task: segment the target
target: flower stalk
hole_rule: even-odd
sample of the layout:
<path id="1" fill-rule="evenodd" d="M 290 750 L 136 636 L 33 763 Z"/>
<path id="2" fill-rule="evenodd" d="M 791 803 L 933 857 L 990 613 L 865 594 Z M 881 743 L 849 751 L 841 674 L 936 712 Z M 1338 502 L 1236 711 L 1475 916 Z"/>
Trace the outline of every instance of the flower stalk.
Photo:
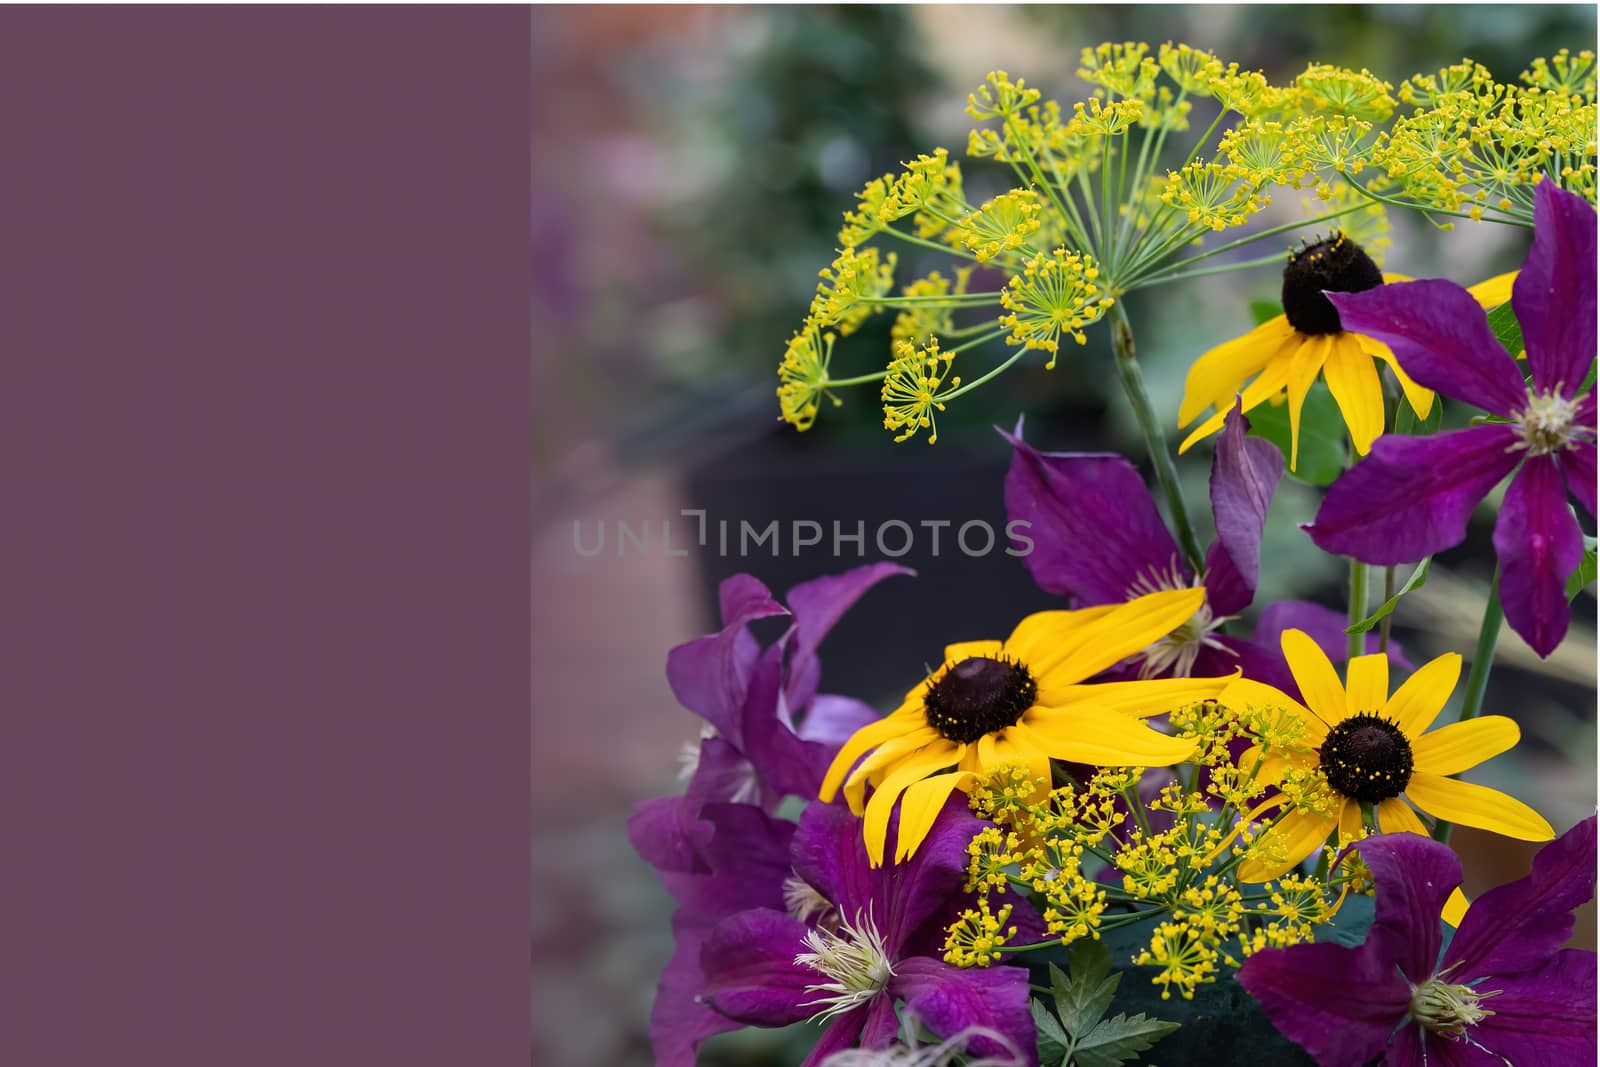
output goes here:
<path id="1" fill-rule="evenodd" d="M 1501 571 L 1498 563 L 1493 574 L 1481 624 L 1464 692 L 1464 699 L 1458 721 L 1465 721 L 1477 717 L 1481 711 L 1504 616 L 1499 594 Z M 1433 837 L 1442 843 L 1448 843 L 1451 831 L 1451 823 L 1441 819 L 1436 824 Z"/>

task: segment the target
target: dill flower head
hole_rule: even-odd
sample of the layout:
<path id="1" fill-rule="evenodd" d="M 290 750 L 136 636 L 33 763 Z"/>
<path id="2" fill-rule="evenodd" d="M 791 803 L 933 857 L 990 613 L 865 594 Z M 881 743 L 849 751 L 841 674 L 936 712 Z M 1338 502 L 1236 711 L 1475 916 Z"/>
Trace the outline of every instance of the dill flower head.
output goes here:
<path id="1" fill-rule="evenodd" d="M 1035 255 L 1019 275 L 1012 277 L 1000 296 L 1001 304 L 1009 313 L 1000 317 L 999 323 L 1010 330 L 1005 343 L 1052 353 L 1045 368 L 1054 369 L 1061 335 L 1065 333 L 1081 346 L 1086 342 L 1082 328 L 1102 317 L 1114 300 L 1098 286 L 1099 269 L 1085 256 L 1058 247 L 1052 253 Z"/>
<path id="2" fill-rule="evenodd" d="M 892 251 L 881 259 L 877 248 L 868 248 L 859 252 L 854 247 L 845 247 L 831 265 L 819 272 L 820 284 L 811 309 L 820 326 L 836 328 L 840 336 L 849 336 L 873 313 L 883 308 L 873 303 L 891 290 L 897 257 Z"/>
<path id="3" fill-rule="evenodd" d="M 1017 253 L 1029 256 L 1036 254 L 1029 242 L 1040 229 L 1043 203 L 1039 195 L 1029 190 L 1017 189 L 987 201 L 978 209 L 965 217 L 952 235 L 983 265 L 1004 253 Z"/>
<path id="4" fill-rule="evenodd" d="M 940 351 L 938 337 L 930 337 L 926 345 L 920 348 L 905 340 L 896 344 L 896 360 L 890 365 L 881 390 L 885 429 L 901 431 L 894 439 L 898 442 L 909 439 L 922 430 L 929 430 L 929 444 L 937 443 L 935 412 L 944 411 L 947 394 L 960 385 L 959 375 L 946 383 L 955 354 Z"/>
<path id="5" fill-rule="evenodd" d="M 1365 69 L 1358 72 L 1330 65 L 1312 63 L 1296 80 L 1296 85 L 1305 95 L 1307 104 L 1316 109 L 1376 122 L 1387 120 L 1394 112 L 1396 101 L 1390 94 L 1393 85 L 1379 79 Z"/>
<path id="6" fill-rule="evenodd" d="M 821 398 L 826 394 L 828 366 L 835 340 L 835 333 L 822 331 L 817 317 L 811 316 L 791 338 L 778 369 L 780 383 L 777 389 L 782 420 L 802 431 L 810 428 L 819 410 Z"/>

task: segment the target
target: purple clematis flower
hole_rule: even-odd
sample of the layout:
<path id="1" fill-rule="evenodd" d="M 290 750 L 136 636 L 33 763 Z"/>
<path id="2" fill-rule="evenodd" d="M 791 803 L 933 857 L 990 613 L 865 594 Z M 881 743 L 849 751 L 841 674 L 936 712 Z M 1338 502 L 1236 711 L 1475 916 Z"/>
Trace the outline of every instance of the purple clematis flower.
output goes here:
<path id="1" fill-rule="evenodd" d="M 1029 1007 L 1028 971 L 1018 966 L 961 969 L 938 959 L 944 922 L 962 896 L 968 842 L 982 825 L 959 801 L 949 803 L 912 859 L 890 868 L 870 865 L 859 819 L 843 807 L 814 802 L 802 814 L 791 851 L 796 881 L 790 884 L 786 908 L 764 907 L 723 919 L 706 941 L 699 960 L 707 983 L 703 1001 L 732 1020 L 761 1027 L 785 1026 L 815 1017 L 828 1024 L 802 1067 L 813 1067 L 843 1048 L 885 1048 L 898 1035 L 897 1001 L 935 1034 L 946 1038 L 975 1027 L 1003 1035 L 1035 1065 L 1036 1034 Z M 997 1043 L 978 1038 L 969 1047 L 977 1056 L 1005 1052 Z"/>
<path id="2" fill-rule="evenodd" d="M 886 577 L 913 572 L 892 563 L 876 563 L 804 583 L 788 592 L 788 608 L 774 599 L 767 587 L 748 574 L 724 580 L 719 590 L 723 629 L 674 648 L 668 656 L 667 679 L 680 702 L 707 722 L 697 747 L 690 751 L 690 779 L 685 795 L 656 798 L 640 805 L 628 824 L 634 849 L 660 871 L 704 873 L 709 869 L 703 854 L 712 828 L 697 817 L 703 805 L 725 801 L 759 804 L 770 813 L 785 794 L 814 798 L 828 766 L 842 742 L 862 726 L 879 718 L 878 712 L 861 701 L 817 692 L 820 674 L 819 644 L 837 621 L 865 593 Z M 757 619 L 789 614 L 794 622 L 780 638 L 764 651 L 748 626 Z"/>
<path id="3" fill-rule="evenodd" d="M 1238 980 L 1256 998 L 1279 1031 L 1305 1048 L 1324 1067 L 1359 1067 L 1381 1057 L 1389 1067 L 1504 1067 L 1557 1067 L 1594 1062 L 1596 1034 L 1596 953 L 1562 947 L 1573 929 L 1572 910 L 1595 895 L 1596 821 L 1593 815 L 1538 852 L 1528 876 L 1488 892 L 1471 905 L 1441 958 L 1441 909 L 1461 878 L 1460 862 L 1449 848 L 1415 833 L 1371 837 L 1353 845 L 1374 874 L 1377 914 L 1365 942 L 1355 949 L 1326 943 L 1265 950 L 1252 956 L 1238 972 Z"/>
<path id="4" fill-rule="evenodd" d="M 1003 434 L 1015 449 L 1004 487 L 1009 519 L 1029 521 L 1035 548 L 1023 560 L 1037 584 L 1045 591 L 1074 598 L 1080 606 L 1118 604 L 1150 592 L 1204 585 L 1207 600 L 1191 621 L 1143 654 L 1140 676 L 1220 676 L 1241 668 L 1245 676 L 1283 689 L 1295 686 L 1278 650 L 1277 636 L 1287 627 L 1310 632 L 1331 658 L 1342 658 L 1346 649 L 1344 616 L 1306 601 L 1284 601 L 1264 610 L 1252 640 L 1217 633 L 1221 625 L 1252 602 L 1258 581 L 1261 538 L 1268 508 L 1284 469 L 1284 457 L 1271 442 L 1245 436 L 1248 423 L 1236 408 L 1228 414 L 1216 446 L 1209 490 L 1218 533 L 1206 554 L 1204 574 L 1196 581 L 1135 467 L 1119 454 L 1040 453 L 1016 434 Z"/>
<path id="5" fill-rule="evenodd" d="M 1534 243 L 1510 298 L 1526 345 L 1531 385 L 1488 327 L 1483 311 L 1465 290 L 1446 280 L 1428 280 L 1385 285 L 1361 294 L 1328 293 L 1346 327 L 1386 343 L 1408 375 L 1423 386 L 1477 406 L 1501 421 L 1426 437 L 1386 436 L 1375 442 L 1371 453 L 1332 485 L 1308 533 L 1327 551 L 1382 565 L 1414 561 L 1462 542 L 1474 507 L 1507 475 L 1515 471 L 1493 534 L 1502 572 L 1500 594 L 1507 620 L 1535 651 L 1546 657 L 1563 639 L 1570 619 L 1565 583 L 1582 558 L 1581 530 L 1566 501 L 1569 491 L 1593 517 L 1596 512 L 1596 391 L 1578 392 L 1596 357 L 1596 213 L 1591 204 L 1545 180 L 1536 190 Z"/>

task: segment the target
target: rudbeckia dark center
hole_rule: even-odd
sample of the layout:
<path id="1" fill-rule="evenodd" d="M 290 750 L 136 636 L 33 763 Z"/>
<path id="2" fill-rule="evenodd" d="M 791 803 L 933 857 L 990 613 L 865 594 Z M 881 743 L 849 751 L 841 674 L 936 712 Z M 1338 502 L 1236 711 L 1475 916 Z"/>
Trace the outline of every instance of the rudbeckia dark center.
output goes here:
<path id="1" fill-rule="evenodd" d="M 1362 713 L 1345 719 L 1330 730 L 1321 750 L 1320 767 L 1333 789 L 1344 796 L 1368 803 L 1375 803 L 1400 795 L 1410 779 L 1414 766 L 1411 744 L 1395 721 L 1370 713 Z"/>
<path id="2" fill-rule="evenodd" d="M 1341 331 L 1341 322 L 1337 311 L 1323 294 L 1325 290 L 1339 292 L 1360 292 L 1372 289 L 1383 283 L 1382 272 L 1361 247 L 1343 235 L 1337 234 L 1307 246 L 1292 256 L 1284 271 L 1282 287 L 1282 303 L 1286 319 L 1297 332 L 1310 335 L 1335 333 Z"/>
<path id="3" fill-rule="evenodd" d="M 1014 724 L 1033 703 L 1037 693 L 1037 684 L 1024 666 L 1011 660 L 973 656 L 955 664 L 929 689 L 924 699 L 926 722 L 947 739 L 960 743 L 970 743 Z"/>

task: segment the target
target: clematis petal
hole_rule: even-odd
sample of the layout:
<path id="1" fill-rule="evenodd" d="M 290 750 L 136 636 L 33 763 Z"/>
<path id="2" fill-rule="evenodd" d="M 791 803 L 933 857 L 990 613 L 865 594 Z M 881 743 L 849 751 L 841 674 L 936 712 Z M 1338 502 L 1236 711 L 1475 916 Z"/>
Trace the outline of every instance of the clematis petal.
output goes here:
<path id="1" fill-rule="evenodd" d="M 1237 870 L 1240 882 L 1259 883 L 1276 878 L 1290 870 L 1316 851 L 1336 831 L 1340 821 L 1338 812 L 1331 816 L 1320 816 L 1310 812 L 1293 812 L 1284 816 L 1258 839 L 1257 845 L 1263 855 L 1278 855 L 1277 859 L 1270 860 L 1254 857 L 1246 858 Z"/>
<path id="2" fill-rule="evenodd" d="M 1422 387 L 1407 375 L 1386 344 L 1360 334 L 1351 334 L 1368 354 L 1385 362 L 1393 373 L 1417 419 L 1425 419 L 1431 411 L 1436 395 L 1432 390 Z"/>
<path id="3" fill-rule="evenodd" d="M 1384 432 L 1385 424 L 1383 389 L 1371 356 L 1367 354 L 1355 336 L 1347 333 L 1330 336 L 1330 349 L 1324 369 L 1325 378 L 1349 430 L 1351 440 L 1358 454 L 1366 455 L 1375 439 Z"/>
<path id="4" fill-rule="evenodd" d="M 695 1067 L 700 1046 L 710 1037 L 742 1028 L 744 1024 L 717 1012 L 700 1001 L 706 982 L 699 963 L 701 938 L 687 939 L 681 935 L 658 983 L 648 1028 L 657 1067 Z"/>
<path id="5" fill-rule="evenodd" d="M 1004 649 L 1025 662 L 1041 686 L 1077 683 L 1144 649 L 1190 619 L 1204 603 L 1205 593 L 1203 587 L 1151 593 L 1107 610 L 1039 612 L 1024 619 L 1008 639 Z"/>
<path id="6" fill-rule="evenodd" d="M 1537 853 L 1527 876 L 1488 891 L 1473 903 L 1445 955 L 1444 965 L 1459 964 L 1463 981 L 1487 975 L 1515 975 L 1540 966 L 1568 940 L 1574 925 L 1572 911 L 1595 895 L 1596 817 L 1591 815 Z"/>
<path id="7" fill-rule="evenodd" d="M 1596 502 L 1597 478 L 1596 444 L 1592 441 L 1581 441 L 1559 456 L 1559 460 L 1565 477 L 1567 488 L 1592 517 L 1597 517 Z"/>
<path id="8" fill-rule="evenodd" d="M 1355 657 L 1349 661 L 1347 668 L 1346 700 L 1346 714 L 1376 713 L 1385 706 L 1389 698 L 1388 679 L 1388 657 L 1383 654 L 1370 654 Z"/>
<path id="9" fill-rule="evenodd" d="M 889 989 L 905 1001 L 905 1008 L 940 1038 L 948 1039 L 971 1027 L 979 1027 L 1007 1038 L 1016 1048 L 1009 1050 L 990 1039 L 974 1038 L 967 1050 L 977 1056 L 1000 1056 L 1020 1051 L 1029 1066 L 1037 1064 L 1035 1028 L 1029 1005 L 1028 971 L 1024 968 L 1010 966 L 964 969 L 919 956 L 900 962 Z"/>
<path id="10" fill-rule="evenodd" d="M 864 753 L 894 737 L 913 732 L 926 727 L 925 715 L 920 707 L 905 706 L 889 716 L 861 728 L 846 741 L 829 766 L 819 790 L 819 796 L 824 802 L 832 800 L 845 776 Z"/>
<path id="11" fill-rule="evenodd" d="M 1189 369 L 1177 422 L 1180 427 L 1192 423 L 1207 407 L 1215 407 L 1219 413 L 1233 401 L 1233 397 L 1252 376 L 1258 374 L 1296 332 L 1282 314 L 1259 325 L 1246 334 L 1211 349 L 1200 356 Z"/>
<path id="12" fill-rule="evenodd" d="M 1140 723 L 1087 710 L 1039 710 L 1027 720 L 1010 728 L 1020 743 L 1029 744 L 1058 759 L 1104 767 L 1165 767 L 1181 762 L 1193 753 L 1196 743 L 1157 732 Z"/>
<path id="13" fill-rule="evenodd" d="M 1558 388 L 1564 396 L 1574 395 L 1596 356 L 1596 213 L 1594 207 L 1581 197 L 1560 189 L 1546 177 L 1535 190 L 1533 245 L 1513 288 L 1511 302 L 1521 329 L 1535 386 L 1543 393 Z"/>
<path id="14" fill-rule="evenodd" d="M 1009 520 L 1030 522 L 1034 548 L 1022 561 L 1038 585 L 1049 593 L 1076 597 L 1083 604 L 1122 603 L 1137 580 L 1176 571 L 1185 583 L 1191 576 L 1136 467 L 1119 455 L 1037 452 L 1017 435 L 1002 434 L 1014 447 L 1005 483 L 1005 499 Z"/>
<path id="15" fill-rule="evenodd" d="M 1563 1067 L 1591 1062 L 1595 1055 L 1596 954 L 1591 950 L 1563 949 L 1539 970 L 1504 986 L 1490 1003 L 1494 1012 L 1471 1030 L 1475 1040 L 1495 1055 L 1496 1067 L 1508 1061 L 1519 1067 Z"/>
<path id="16" fill-rule="evenodd" d="M 1288 385 L 1292 357 L 1301 345 L 1304 336 L 1294 332 L 1284 342 L 1255 379 L 1238 392 L 1237 406 L 1246 412 L 1279 395 Z M 1219 430 L 1224 426 L 1227 413 L 1235 404 L 1230 393 L 1218 410 L 1192 431 L 1178 447 L 1179 455 L 1187 452 L 1194 444 Z"/>
<path id="17" fill-rule="evenodd" d="M 1525 804 L 1495 789 L 1430 773 L 1415 771 L 1406 786 L 1406 797 L 1428 814 L 1453 822 L 1487 830 L 1520 840 L 1547 841 L 1554 837 L 1554 831 L 1543 817 Z"/>
<path id="18" fill-rule="evenodd" d="M 1328 293 L 1346 330 L 1368 336 L 1388 346 L 1410 377 L 1417 383 L 1436 392 L 1461 399 L 1491 413 L 1508 417 L 1525 405 L 1527 391 L 1515 363 L 1490 330 L 1482 307 L 1462 287 L 1446 280 L 1422 280 L 1380 286 L 1360 293 Z"/>
<path id="19" fill-rule="evenodd" d="M 1312 524 L 1304 527 L 1315 543 L 1326 551 L 1374 564 L 1389 565 L 1413 562 L 1462 542 L 1472 512 L 1485 495 L 1518 464 L 1520 453 L 1508 451 L 1519 439 L 1516 429 L 1499 423 L 1421 437 L 1389 435 L 1377 439 L 1368 455 L 1331 485 Z"/>
<path id="20" fill-rule="evenodd" d="M 1333 349 L 1334 337 L 1326 335 L 1307 337 L 1294 352 L 1289 362 L 1287 384 L 1291 438 L 1290 471 L 1295 470 L 1297 465 L 1299 429 L 1304 402 L 1311 387 L 1326 363 Z"/>
<path id="21" fill-rule="evenodd" d="M 1507 622 L 1542 658 L 1549 655 L 1565 636 L 1571 616 L 1565 589 L 1566 581 L 1579 564 L 1583 554 L 1582 531 L 1566 503 L 1565 481 L 1551 456 L 1531 456 L 1513 480 L 1505 496 L 1492 538 L 1501 564 L 1500 594 Z"/>
<path id="22" fill-rule="evenodd" d="M 1441 938 L 1439 918 L 1452 889 L 1461 884 L 1461 864 L 1451 849 L 1424 835 L 1401 832 L 1366 838 L 1354 845 L 1372 873 L 1375 889 L 1375 914 L 1363 948 L 1391 966 L 1397 966 L 1412 983 L 1419 983 L 1434 973 L 1438 961 Z"/>
<path id="23" fill-rule="evenodd" d="M 787 614 L 787 610 L 773 599 L 765 586 L 750 575 L 740 574 L 723 581 L 718 589 L 724 629 L 673 648 L 668 654 L 667 678 L 675 696 L 684 707 L 706 719 L 723 736 L 741 747 L 739 716 L 744 705 L 749 679 L 761 649 L 746 624 L 758 618 Z"/>
<path id="24" fill-rule="evenodd" d="M 1520 731 L 1516 722 L 1504 716 L 1488 715 L 1451 724 L 1412 740 L 1412 748 L 1416 769 L 1432 774 L 1449 775 L 1460 773 L 1514 747 L 1520 739 Z"/>
<path id="25" fill-rule="evenodd" d="M 1379 830 L 1385 834 L 1402 833 L 1427 834 L 1425 826 L 1405 801 L 1397 797 L 1383 800 L 1378 804 L 1376 813 Z"/>
<path id="26" fill-rule="evenodd" d="M 858 730 L 880 718 L 878 711 L 868 704 L 856 699 L 832 694 L 819 694 L 813 700 L 796 732 L 801 739 L 831 746 L 839 746 Z"/>
<path id="27" fill-rule="evenodd" d="M 823 980 L 817 971 L 795 962 L 795 956 L 808 951 L 805 942 L 806 924 L 774 909 L 756 909 L 732 915 L 717 925 L 701 948 L 700 967 L 705 976 L 704 1002 L 723 1014 L 744 1024 L 767 1027 L 784 1026 L 809 1018 L 818 1010 L 808 1004 L 817 995 L 806 988 Z"/>
<path id="28" fill-rule="evenodd" d="M 1209 603 L 1214 615 L 1227 615 L 1241 610 L 1251 602 L 1258 582 L 1261 539 L 1267 512 L 1285 467 L 1281 452 L 1267 440 L 1247 437 L 1248 421 L 1235 409 L 1225 415 L 1224 430 L 1217 442 L 1210 475 L 1209 488 L 1218 535 L 1208 552 L 1205 582 Z"/>
<path id="29" fill-rule="evenodd" d="M 1292 629 L 1284 631 L 1281 637 L 1281 646 L 1286 661 L 1298 684 L 1307 707 L 1329 727 L 1336 725 L 1347 716 L 1348 699 L 1337 673 L 1328 657 L 1310 636 L 1302 631 Z"/>
<path id="30" fill-rule="evenodd" d="M 1431 725 L 1448 701 L 1459 679 L 1462 659 L 1458 653 L 1446 653 L 1425 664 L 1415 672 L 1399 687 L 1384 705 L 1381 714 L 1395 721 L 1406 736 L 1415 742 Z"/>
<path id="31" fill-rule="evenodd" d="M 1276 1029 L 1308 1051 L 1322 1067 L 1361 1067 L 1382 1054 L 1391 1032 L 1405 1018 L 1411 988 L 1393 967 L 1364 949 L 1325 943 L 1297 945 L 1254 953 L 1238 971 L 1237 980 L 1258 1001 Z"/>

